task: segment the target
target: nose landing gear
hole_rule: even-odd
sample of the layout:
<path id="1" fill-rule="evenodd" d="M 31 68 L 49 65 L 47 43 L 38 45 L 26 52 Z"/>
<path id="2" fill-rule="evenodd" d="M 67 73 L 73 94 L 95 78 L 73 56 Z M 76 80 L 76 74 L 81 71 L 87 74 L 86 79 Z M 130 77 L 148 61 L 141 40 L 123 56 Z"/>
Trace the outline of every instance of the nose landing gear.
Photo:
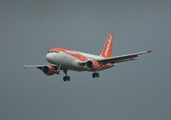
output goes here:
<path id="1" fill-rule="evenodd" d="M 56 72 L 57 76 L 58 75 L 60 74 L 61 66 L 58 66 Z"/>
<path id="2" fill-rule="evenodd" d="M 66 81 L 70 81 L 70 76 L 67 76 L 67 70 L 65 68 L 63 71 L 65 74 L 64 78 L 63 76 L 63 81 L 66 82 Z"/>

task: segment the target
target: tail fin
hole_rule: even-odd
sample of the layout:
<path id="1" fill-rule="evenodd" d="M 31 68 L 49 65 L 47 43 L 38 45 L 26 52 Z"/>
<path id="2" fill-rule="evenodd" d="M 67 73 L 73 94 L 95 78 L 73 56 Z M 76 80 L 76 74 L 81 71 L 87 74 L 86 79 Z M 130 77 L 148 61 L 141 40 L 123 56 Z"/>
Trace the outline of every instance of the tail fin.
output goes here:
<path id="1" fill-rule="evenodd" d="M 100 56 L 107 58 L 108 57 L 112 57 L 112 53 L 113 41 L 114 35 L 112 34 L 108 34 L 108 38 L 107 36 L 106 42 L 104 46 Z"/>

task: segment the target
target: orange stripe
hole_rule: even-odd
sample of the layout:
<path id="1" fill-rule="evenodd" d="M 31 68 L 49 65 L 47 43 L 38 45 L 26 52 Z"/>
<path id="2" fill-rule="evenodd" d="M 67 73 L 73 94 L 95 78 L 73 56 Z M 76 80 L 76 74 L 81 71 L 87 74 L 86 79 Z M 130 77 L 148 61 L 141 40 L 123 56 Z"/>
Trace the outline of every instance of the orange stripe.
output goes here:
<path id="1" fill-rule="evenodd" d="M 60 51 L 68 54 L 80 60 L 84 61 L 88 60 L 86 57 L 77 52 L 76 51 L 63 48 L 53 48 L 49 51 Z"/>
<path id="2" fill-rule="evenodd" d="M 102 51 L 101 56 L 107 58 L 108 57 L 112 57 L 112 51 L 113 43 L 113 39 L 114 35 L 112 34 L 108 34 L 108 36 L 106 40 L 105 44 Z"/>

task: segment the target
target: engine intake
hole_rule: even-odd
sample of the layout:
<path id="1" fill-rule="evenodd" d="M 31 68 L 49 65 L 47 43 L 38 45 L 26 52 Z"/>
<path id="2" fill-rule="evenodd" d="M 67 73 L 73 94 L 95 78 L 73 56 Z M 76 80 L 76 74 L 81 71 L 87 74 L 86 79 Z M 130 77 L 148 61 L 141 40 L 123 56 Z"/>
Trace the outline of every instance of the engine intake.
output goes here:
<path id="1" fill-rule="evenodd" d="M 52 66 L 44 66 L 42 69 L 43 73 L 47 75 L 54 75 L 56 71 L 56 69 Z"/>
<path id="2" fill-rule="evenodd" d="M 88 60 L 90 61 L 87 61 L 86 65 L 87 69 L 95 70 L 99 70 L 97 69 L 101 68 L 100 63 L 96 61 L 92 60 L 93 61 Z"/>

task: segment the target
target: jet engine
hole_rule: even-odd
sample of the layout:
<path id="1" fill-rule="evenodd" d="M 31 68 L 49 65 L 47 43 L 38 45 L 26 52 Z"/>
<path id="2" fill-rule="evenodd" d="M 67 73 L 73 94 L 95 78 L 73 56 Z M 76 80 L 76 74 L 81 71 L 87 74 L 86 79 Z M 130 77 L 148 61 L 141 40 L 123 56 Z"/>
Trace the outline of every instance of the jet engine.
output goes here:
<path id="1" fill-rule="evenodd" d="M 43 73 L 46 75 L 54 75 L 56 71 L 56 69 L 52 66 L 48 65 L 50 66 L 44 66 L 42 69 Z"/>
<path id="2" fill-rule="evenodd" d="M 92 60 L 93 61 L 88 60 L 90 61 L 87 61 L 86 65 L 87 69 L 95 70 L 99 70 L 97 69 L 101 68 L 100 63 L 96 61 Z"/>

